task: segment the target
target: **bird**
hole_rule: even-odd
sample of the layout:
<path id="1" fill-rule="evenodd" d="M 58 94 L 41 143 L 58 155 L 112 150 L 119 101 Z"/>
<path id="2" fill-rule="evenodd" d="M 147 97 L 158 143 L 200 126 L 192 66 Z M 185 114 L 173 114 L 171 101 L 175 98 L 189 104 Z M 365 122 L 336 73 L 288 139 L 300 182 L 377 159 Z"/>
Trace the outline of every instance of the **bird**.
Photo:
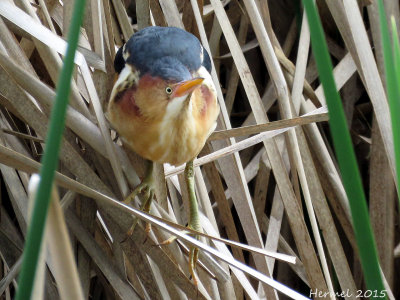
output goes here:
<path id="1" fill-rule="evenodd" d="M 140 30 L 132 35 L 126 43 L 117 51 L 114 61 L 114 67 L 118 76 L 112 89 L 106 112 L 107 118 L 124 143 L 135 152 L 147 160 L 147 171 L 143 180 L 124 201 L 127 205 L 140 193 L 144 193 L 143 210 L 149 212 L 154 193 L 153 163 L 167 163 L 174 166 L 186 164 L 184 173 L 189 195 L 189 214 L 187 227 L 198 232 L 202 231 L 198 214 L 198 208 L 194 184 L 194 172 L 193 161 L 202 149 L 211 133 L 215 130 L 220 109 L 217 99 L 216 89 L 210 73 L 212 67 L 210 55 L 194 35 L 180 28 L 151 26 Z M 197 285 L 195 270 L 199 249 L 191 246 L 189 254 L 189 270 L 195 285 Z"/>

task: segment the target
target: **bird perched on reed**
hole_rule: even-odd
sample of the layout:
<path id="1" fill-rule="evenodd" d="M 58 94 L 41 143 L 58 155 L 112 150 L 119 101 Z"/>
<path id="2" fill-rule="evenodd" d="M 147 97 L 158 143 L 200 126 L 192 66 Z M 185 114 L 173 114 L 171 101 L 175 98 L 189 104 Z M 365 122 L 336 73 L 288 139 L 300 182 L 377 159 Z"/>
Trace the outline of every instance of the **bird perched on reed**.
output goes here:
<path id="1" fill-rule="evenodd" d="M 185 176 L 188 188 L 190 205 L 188 227 L 197 231 L 201 231 L 198 214 L 198 208 L 195 194 L 193 160 L 202 149 L 209 135 L 214 131 L 219 111 L 215 87 L 211 78 L 211 63 L 210 56 L 195 36 L 181 29 L 172 27 L 155 27 L 144 28 L 133 35 L 117 53 L 114 62 L 115 69 L 119 76 L 113 87 L 107 110 L 108 119 L 125 143 L 134 151 L 149 161 L 148 171 L 142 182 L 124 202 L 129 203 L 139 193 L 145 193 L 145 200 L 142 205 L 144 210 L 148 212 L 154 195 L 153 172 L 153 162 L 166 163 L 177 166 L 186 163 Z M 197 283 L 194 271 L 197 259 L 198 248 L 191 248 L 189 258 L 189 269 L 195 283 Z"/>

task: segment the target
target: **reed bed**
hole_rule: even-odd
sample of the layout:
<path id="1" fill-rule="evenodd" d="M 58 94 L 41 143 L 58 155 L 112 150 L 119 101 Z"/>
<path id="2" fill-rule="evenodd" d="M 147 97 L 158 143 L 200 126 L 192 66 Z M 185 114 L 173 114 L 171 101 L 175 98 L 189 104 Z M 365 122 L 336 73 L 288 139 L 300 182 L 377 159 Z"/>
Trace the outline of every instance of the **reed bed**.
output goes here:
<path id="1" fill-rule="evenodd" d="M 396 85 L 400 77 L 399 52 L 387 60 L 391 45 L 380 15 L 396 38 L 400 17 L 399 1 L 383 0 L 385 16 L 377 1 L 316 1 L 333 70 L 328 72 L 335 90 L 326 94 L 326 77 L 321 70 L 320 50 L 315 47 L 315 22 L 309 27 L 301 1 L 221 0 L 87 0 L 84 19 L 80 32 L 60 154 L 44 236 L 35 274 L 32 299 L 319 299 L 398 298 L 400 242 L 398 231 L 399 210 L 396 159 L 399 139 L 396 126 L 393 135 L 391 115 L 396 125 Z M 203 233 L 199 242 L 186 234 L 188 199 L 182 167 L 156 165 L 156 199 L 149 216 L 139 210 L 141 198 L 131 208 L 120 203 L 139 182 L 145 171 L 144 161 L 125 146 L 108 124 L 104 112 L 115 78 L 113 59 L 117 50 L 137 30 L 151 25 L 180 27 L 196 35 L 213 58 L 213 76 L 221 109 L 217 128 L 194 163 L 197 196 Z M 1 271 L 0 292 L 2 299 L 12 299 L 22 284 L 19 280 L 25 241 L 37 185 L 31 175 L 39 172 L 60 74 L 66 52 L 74 1 L 38 0 L 1 0 L 0 5 L 0 158 L 1 184 L 0 237 Z M 199 285 L 195 288 L 188 272 L 188 248 L 191 244 L 201 248 L 197 270 Z M 337 88 L 348 133 L 334 132 L 338 124 L 331 98 Z M 141 220 L 131 236 L 126 234 L 136 217 Z M 173 234 L 178 240 L 170 245 L 160 245 Z M 152 232 L 146 234 L 145 222 L 152 223 Z M 352 188 L 363 195 L 355 197 Z M 346 163 L 354 155 L 357 161 Z M 350 166 L 351 175 L 344 170 Z"/>

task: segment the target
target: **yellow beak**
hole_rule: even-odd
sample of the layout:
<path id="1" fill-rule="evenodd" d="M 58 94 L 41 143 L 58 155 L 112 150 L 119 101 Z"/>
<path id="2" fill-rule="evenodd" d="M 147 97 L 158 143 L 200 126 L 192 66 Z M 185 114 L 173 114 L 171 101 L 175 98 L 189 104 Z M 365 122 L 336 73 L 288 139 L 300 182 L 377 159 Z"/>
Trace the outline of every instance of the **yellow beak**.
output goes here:
<path id="1" fill-rule="evenodd" d="M 174 97 L 178 97 L 183 96 L 190 93 L 191 92 L 197 87 L 201 85 L 204 80 L 204 78 L 198 77 L 193 79 L 181 82 L 176 85 L 174 93 Z"/>

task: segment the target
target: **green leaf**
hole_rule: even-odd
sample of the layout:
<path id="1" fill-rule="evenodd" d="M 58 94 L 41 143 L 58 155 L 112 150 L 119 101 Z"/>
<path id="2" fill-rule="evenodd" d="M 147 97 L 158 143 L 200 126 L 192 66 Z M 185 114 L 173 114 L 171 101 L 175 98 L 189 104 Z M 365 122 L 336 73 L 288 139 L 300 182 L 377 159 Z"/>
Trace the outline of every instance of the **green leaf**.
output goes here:
<path id="1" fill-rule="evenodd" d="M 50 197 L 55 171 L 58 164 L 58 158 L 61 141 L 65 125 L 65 115 L 68 104 L 68 100 L 70 92 L 70 85 L 74 64 L 74 58 L 78 43 L 80 28 L 82 22 L 85 5 L 86 0 L 76 0 L 75 3 L 68 38 L 68 46 L 63 67 L 60 74 L 55 102 L 50 119 L 50 125 L 45 145 L 45 148 L 40 175 L 41 180 L 36 194 L 31 221 L 29 225 L 23 257 L 22 269 L 19 278 L 19 284 L 15 300 L 25 300 L 31 298 L 40 251 L 47 214 L 50 201 Z"/>
<path id="2" fill-rule="evenodd" d="M 400 49 L 396 25 L 393 17 L 391 18 L 392 26 L 392 30 L 393 52 L 389 40 L 389 30 L 386 21 L 386 17 L 382 2 L 378 0 L 383 49 L 385 72 L 387 83 L 387 89 L 388 99 L 391 116 L 393 138 L 395 154 L 397 181 L 397 186 L 400 186 L 400 126 L 399 114 L 400 110 L 400 92 L 399 88 L 400 78 Z M 399 202 L 400 200 L 400 196 L 399 191 L 397 188 Z"/>
<path id="3" fill-rule="evenodd" d="M 344 185 L 349 201 L 355 234 L 365 278 L 368 289 L 373 291 L 377 291 L 376 295 L 380 295 L 380 291 L 384 291 L 375 243 L 372 232 L 370 223 L 366 201 L 355 156 L 340 97 L 337 91 L 333 75 L 333 69 L 323 31 L 321 23 L 315 5 L 312 0 L 303 0 L 309 24 L 312 44 L 312 48 L 320 78 L 328 106 L 330 119 L 330 128 L 337 157 Z"/>

